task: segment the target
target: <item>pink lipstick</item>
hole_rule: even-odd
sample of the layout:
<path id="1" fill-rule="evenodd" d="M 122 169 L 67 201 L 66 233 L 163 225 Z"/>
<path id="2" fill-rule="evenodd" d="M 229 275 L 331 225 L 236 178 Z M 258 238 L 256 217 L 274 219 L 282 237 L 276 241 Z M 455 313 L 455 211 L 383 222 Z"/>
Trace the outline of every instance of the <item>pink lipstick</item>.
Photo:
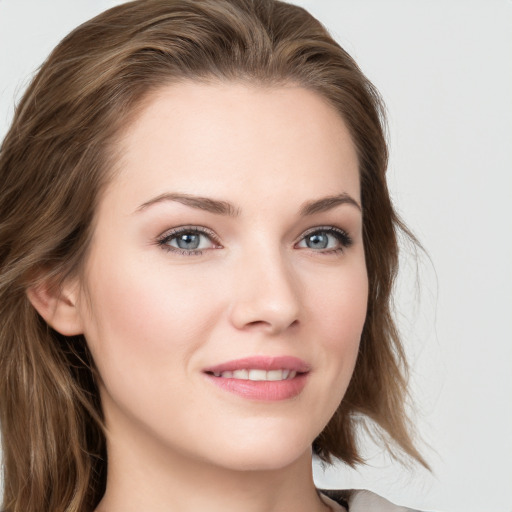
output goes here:
<path id="1" fill-rule="evenodd" d="M 211 382 L 223 389 L 248 399 L 262 401 L 277 401 L 289 399 L 295 397 L 303 390 L 311 367 L 300 359 L 290 356 L 271 357 L 267 356 L 255 356 L 230 361 L 206 368 L 203 372 Z"/>

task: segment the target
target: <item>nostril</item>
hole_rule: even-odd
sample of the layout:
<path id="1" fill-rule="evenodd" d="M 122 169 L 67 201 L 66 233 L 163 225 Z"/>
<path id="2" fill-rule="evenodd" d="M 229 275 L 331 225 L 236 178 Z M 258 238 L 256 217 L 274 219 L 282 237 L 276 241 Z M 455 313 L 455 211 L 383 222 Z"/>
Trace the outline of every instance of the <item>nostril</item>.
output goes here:
<path id="1" fill-rule="evenodd" d="M 270 320 L 258 320 L 249 322 L 245 324 L 244 329 L 251 330 L 262 330 L 272 332 L 281 332 L 287 329 L 296 327 L 300 323 L 296 319 L 289 323 L 287 322 L 285 318 L 278 318 Z"/>
<path id="2" fill-rule="evenodd" d="M 253 326 L 257 327 L 260 326 L 267 325 L 270 323 L 265 321 L 259 320 L 258 321 L 254 321 L 250 322 L 247 323 L 247 326 Z"/>

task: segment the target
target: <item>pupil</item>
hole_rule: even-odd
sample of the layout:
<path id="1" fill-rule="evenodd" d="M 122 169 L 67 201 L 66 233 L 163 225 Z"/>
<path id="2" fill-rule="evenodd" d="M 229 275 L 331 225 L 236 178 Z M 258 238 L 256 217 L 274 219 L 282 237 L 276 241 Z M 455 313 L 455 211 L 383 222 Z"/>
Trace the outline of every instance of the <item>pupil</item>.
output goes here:
<path id="1" fill-rule="evenodd" d="M 327 248 L 328 244 L 328 238 L 326 234 L 324 233 L 318 233 L 316 234 L 310 235 L 307 239 L 306 243 L 309 248 L 323 249 Z"/>
<path id="2" fill-rule="evenodd" d="M 179 236 L 177 240 L 177 244 L 180 249 L 189 249 L 193 250 L 198 248 L 200 239 L 199 235 L 193 234 L 184 234 Z"/>

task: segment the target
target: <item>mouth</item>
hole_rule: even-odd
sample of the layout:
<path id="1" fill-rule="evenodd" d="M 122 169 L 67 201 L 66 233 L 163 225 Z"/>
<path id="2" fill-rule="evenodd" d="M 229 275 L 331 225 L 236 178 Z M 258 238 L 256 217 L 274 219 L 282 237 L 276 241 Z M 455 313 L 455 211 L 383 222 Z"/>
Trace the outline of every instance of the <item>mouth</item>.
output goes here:
<path id="1" fill-rule="evenodd" d="M 214 372 L 206 372 L 216 377 L 232 379 L 255 381 L 277 381 L 290 380 L 296 377 L 298 372 L 294 370 L 282 369 L 265 371 L 261 369 L 239 369 L 234 371 Z"/>
<path id="2" fill-rule="evenodd" d="M 309 365 L 300 359 L 290 356 L 271 357 L 261 356 L 255 356 L 231 361 L 207 368 L 203 372 L 212 383 L 224 390 L 250 400 L 263 401 L 278 401 L 285 400 L 295 397 L 301 393 L 305 386 L 311 369 Z"/>

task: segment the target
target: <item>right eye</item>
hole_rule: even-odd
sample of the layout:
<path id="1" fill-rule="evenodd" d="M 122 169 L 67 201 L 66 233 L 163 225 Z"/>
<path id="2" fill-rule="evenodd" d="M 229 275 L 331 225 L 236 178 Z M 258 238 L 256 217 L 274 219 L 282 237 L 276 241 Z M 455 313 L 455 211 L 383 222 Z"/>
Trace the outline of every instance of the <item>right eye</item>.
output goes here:
<path id="1" fill-rule="evenodd" d="M 184 227 L 171 230 L 167 232 L 158 240 L 158 244 L 164 249 L 172 252 L 176 252 L 183 255 L 199 255 L 205 250 L 214 249 L 220 246 L 215 243 L 213 234 L 204 228 L 194 227 Z"/>

